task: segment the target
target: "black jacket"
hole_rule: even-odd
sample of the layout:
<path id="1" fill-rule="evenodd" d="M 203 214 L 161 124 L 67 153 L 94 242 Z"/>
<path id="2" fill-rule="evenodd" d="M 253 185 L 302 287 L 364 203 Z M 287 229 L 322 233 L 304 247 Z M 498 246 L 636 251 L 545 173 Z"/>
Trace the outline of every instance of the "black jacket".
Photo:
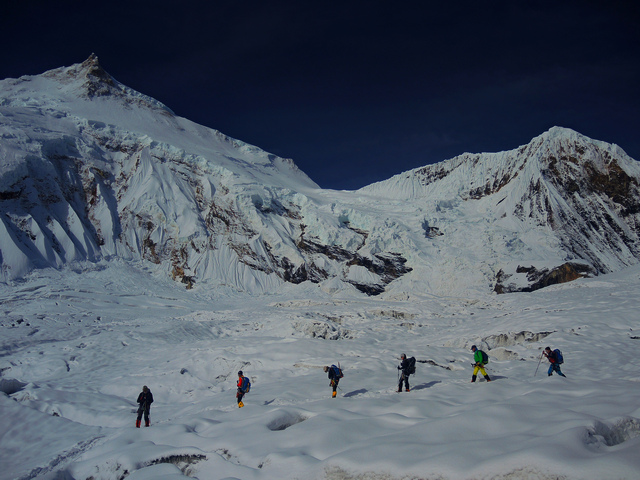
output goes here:
<path id="1" fill-rule="evenodd" d="M 153 401 L 153 396 L 150 390 L 149 390 L 145 393 L 144 391 L 139 394 L 137 401 L 138 404 L 150 406 Z"/>
<path id="2" fill-rule="evenodd" d="M 409 375 L 408 371 L 409 367 L 409 360 L 410 359 L 406 358 L 404 359 L 403 359 L 399 367 L 397 368 L 400 369 L 402 371 L 403 375 L 407 376 Z"/>

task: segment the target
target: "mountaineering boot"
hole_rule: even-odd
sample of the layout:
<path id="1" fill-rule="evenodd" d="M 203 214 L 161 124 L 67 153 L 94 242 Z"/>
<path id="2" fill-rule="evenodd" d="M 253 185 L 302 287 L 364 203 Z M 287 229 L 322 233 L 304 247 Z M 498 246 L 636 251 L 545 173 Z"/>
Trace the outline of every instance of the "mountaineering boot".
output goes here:
<path id="1" fill-rule="evenodd" d="M 145 427 L 149 427 L 150 425 L 150 420 L 145 420 Z"/>
<path id="2" fill-rule="evenodd" d="M 406 392 L 410 392 L 410 389 L 408 388 L 406 388 Z"/>
<path id="3" fill-rule="evenodd" d="M 475 382 L 477 377 L 475 376 L 477 375 L 472 375 L 471 383 L 472 381 L 472 383 Z"/>
<path id="4" fill-rule="evenodd" d="M 142 420 L 138 419 L 136 421 L 136 428 L 140 428 L 141 421 Z"/>
<path id="5" fill-rule="evenodd" d="M 335 392 L 334 390 L 332 393 L 332 398 L 335 398 L 337 394 L 336 390 Z"/>
<path id="6" fill-rule="evenodd" d="M 490 382 L 491 380 L 489 376 L 487 375 L 484 376 L 484 377 L 487 382 Z"/>
<path id="7" fill-rule="evenodd" d="M 244 404 L 241 400 L 239 403 L 238 401 L 238 407 L 241 408 L 245 405 Z"/>

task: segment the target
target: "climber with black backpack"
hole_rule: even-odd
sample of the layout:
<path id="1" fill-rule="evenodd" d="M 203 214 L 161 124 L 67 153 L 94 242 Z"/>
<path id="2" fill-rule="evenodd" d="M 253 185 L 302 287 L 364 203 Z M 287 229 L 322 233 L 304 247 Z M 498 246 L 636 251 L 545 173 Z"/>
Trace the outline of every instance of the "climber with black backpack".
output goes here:
<path id="1" fill-rule="evenodd" d="M 400 355 L 401 363 L 398 367 L 398 371 L 402 373 L 399 375 L 398 392 L 402 392 L 402 384 L 404 383 L 406 392 L 410 392 L 410 387 L 408 379 L 410 375 L 415 373 L 415 365 L 416 361 L 414 356 L 408 359 L 404 353 Z"/>
<path id="2" fill-rule="evenodd" d="M 476 362 L 471 365 L 475 367 L 472 376 L 471 383 L 476 381 L 478 370 L 482 374 L 487 382 L 490 382 L 491 380 L 486 371 L 484 367 L 489 360 L 488 356 L 483 350 L 477 349 L 476 345 L 473 345 L 470 350 L 474 352 L 474 362 Z"/>
<path id="3" fill-rule="evenodd" d="M 550 347 L 546 347 L 543 353 L 545 357 L 546 356 L 550 363 L 550 366 L 548 372 L 548 376 L 552 376 L 554 370 L 556 372 L 561 376 L 566 377 L 560 369 L 560 366 L 563 362 L 563 356 L 560 350 L 556 349 L 552 351 Z"/>
<path id="4" fill-rule="evenodd" d="M 337 394 L 337 390 L 340 379 L 344 377 L 343 373 L 340 367 L 335 365 L 331 365 L 331 367 L 327 366 L 324 366 L 324 372 L 328 373 L 328 377 L 330 381 L 330 385 L 332 388 L 332 398 L 335 398 Z"/>

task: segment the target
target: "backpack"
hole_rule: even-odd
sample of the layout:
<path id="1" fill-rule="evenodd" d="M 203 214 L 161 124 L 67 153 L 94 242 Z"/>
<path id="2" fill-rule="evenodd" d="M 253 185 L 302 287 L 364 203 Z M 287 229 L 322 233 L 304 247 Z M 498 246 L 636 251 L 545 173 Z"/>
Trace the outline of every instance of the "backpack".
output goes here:
<path id="1" fill-rule="evenodd" d="M 562 353 L 559 349 L 555 349 L 554 352 L 555 356 L 557 360 L 558 365 L 563 364 L 563 357 Z"/>
<path id="2" fill-rule="evenodd" d="M 483 364 L 487 364 L 489 360 L 488 356 L 484 351 L 480 350 L 480 352 L 482 356 L 482 362 Z"/>
<path id="3" fill-rule="evenodd" d="M 245 376 L 244 378 L 243 376 L 243 381 L 241 389 L 242 392 L 246 394 L 247 393 L 250 391 L 251 385 L 249 378 Z"/>
<path id="4" fill-rule="evenodd" d="M 412 357 L 408 359 L 407 372 L 407 374 L 415 374 L 416 370 L 415 366 L 416 362 L 416 361 L 415 357 Z"/>
<path id="5" fill-rule="evenodd" d="M 339 379 L 344 377 L 342 370 L 338 366 L 334 365 L 332 365 L 331 368 L 334 374 L 334 378 Z"/>

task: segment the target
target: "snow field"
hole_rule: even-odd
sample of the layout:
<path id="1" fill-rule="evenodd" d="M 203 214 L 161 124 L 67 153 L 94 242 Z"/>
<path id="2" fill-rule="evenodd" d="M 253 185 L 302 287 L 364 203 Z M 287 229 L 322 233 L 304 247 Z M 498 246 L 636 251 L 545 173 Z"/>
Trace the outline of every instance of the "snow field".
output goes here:
<path id="1" fill-rule="evenodd" d="M 373 298 L 334 298 L 315 289 L 293 289 L 274 296 L 248 296 L 184 290 L 123 265 L 109 265 L 79 275 L 70 271 L 40 271 L 22 283 L 0 286 L 2 340 L 0 354 L 0 441 L 3 467 L 0 478 L 148 479 L 196 477 L 202 479 L 314 478 L 319 479 L 547 479 L 640 478 L 640 385 L 638 374 L 638 269 L 549 288 L 534 293 L 464 298 L 431 296 L 406 302 Z M 411 393 L 395 393 L 400 352 L 419 359 Z M 134 429 L 137 395 L 144 384 L 154 393 L 150 428 Z M 564 351 L 566 379 L 547 375 L 548 362 L 543 361 L 534 377 L 542 348 L 548 345 Z M 487 370 L 493 381 L 470 383 L 473 343 L 491 355 Z M 329 382 L 321 366 L 339 362 L 344 371 L 338 398 L 331 400 Z M 252 379 L 252 389 L 240 410 L 235 404 L 236 372 L 241 369 Z"/>

